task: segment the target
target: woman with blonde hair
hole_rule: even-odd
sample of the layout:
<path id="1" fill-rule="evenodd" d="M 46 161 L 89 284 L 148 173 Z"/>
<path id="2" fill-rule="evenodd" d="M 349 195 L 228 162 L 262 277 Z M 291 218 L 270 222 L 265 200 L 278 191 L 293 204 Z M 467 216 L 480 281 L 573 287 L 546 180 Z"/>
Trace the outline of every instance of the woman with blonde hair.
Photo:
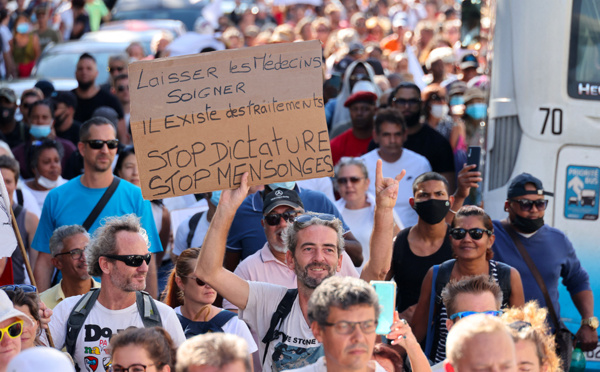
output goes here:
<path id="1" fill-rule="evenodd" d="M 546 322 L 547 312 L 547 308 L 540 308 L 536 301 L 531 301 L 526 303 L 523 307 L 519 307 L 507 309 L 502 316 L 502 320 L 507 323 L 512 333 L 516 348 L 517 364 L 519 371 L 538 372 L 557 372 L 568 369 L 568 366 L 560 366 L 561 362 L 555 351 L 555 344 L 554 339 L 550 333 Z"/>

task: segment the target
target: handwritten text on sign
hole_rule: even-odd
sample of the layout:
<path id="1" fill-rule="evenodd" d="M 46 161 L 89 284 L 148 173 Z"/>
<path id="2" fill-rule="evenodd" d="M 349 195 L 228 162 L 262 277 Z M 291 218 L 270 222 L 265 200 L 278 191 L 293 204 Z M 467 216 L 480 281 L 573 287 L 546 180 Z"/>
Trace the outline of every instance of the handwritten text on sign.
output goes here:
<path id="1" fill-rule="evenodd" d="M 146 200 L 230 188 L 238 186 L 242 173 L 249 172 L 251 185 L 329 176 L 333 175 L 333 166 L 324 114 L 324 103 L 322 95 L 322 72 L 323 64 L 319 42 L 308 42 L 281 44 L 150 61 L 135 62 L 129 66 L 131 101 L 131 125 L 140 172 L 143 193 Z"/>

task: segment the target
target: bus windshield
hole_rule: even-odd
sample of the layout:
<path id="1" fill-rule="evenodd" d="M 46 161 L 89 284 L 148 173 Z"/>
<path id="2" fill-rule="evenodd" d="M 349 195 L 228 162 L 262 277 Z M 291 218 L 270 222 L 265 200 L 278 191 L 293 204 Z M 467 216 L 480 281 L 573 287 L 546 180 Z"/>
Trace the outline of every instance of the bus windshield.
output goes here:
<path id="1" fill-rule="evenodd" d="M 594 1 L 574 0 L 573 4 L 568 79 L 568 93 L 571 98 L 582 99 L 600 100 L 600 2 Z"/>

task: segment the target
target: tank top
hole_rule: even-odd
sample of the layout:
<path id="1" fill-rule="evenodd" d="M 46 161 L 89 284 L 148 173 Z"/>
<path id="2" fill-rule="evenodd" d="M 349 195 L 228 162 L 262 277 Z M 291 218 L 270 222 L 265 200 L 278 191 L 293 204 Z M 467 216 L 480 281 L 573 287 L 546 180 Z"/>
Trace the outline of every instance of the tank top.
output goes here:
<path id="1" fill-rule="evenodd" d="M 408 235 L 411 228 L 409 227 L 402 230 L 398 235 L 394 243 L 393 253 L 391 266 L 394 273 L 394 280 L 397 285 L 397 309 L 399 313 L 418 302 L 422 283 L 428 271 L 433 265 L 440 264 L 452 258 L 452 250 L 448 232 L 450 228 L 447 228 L 446 236 L 441 246 L 436 252 L 431 255 L 422 257 L 414 254 L 410 248 L 408 241 Z"/>
<path id="2" fill-rule="evenodd" d="M 18 64 L 25 64 L 31 62 L 35 60 L 35 52 L 33 44 L 33 35 L 31 32 L 28 36 L 28 41 L 26 45 L 22 47 L 18 45 L 16 39 L 14 40 L 13 47 L 13 54 L 14 62 Z"/>

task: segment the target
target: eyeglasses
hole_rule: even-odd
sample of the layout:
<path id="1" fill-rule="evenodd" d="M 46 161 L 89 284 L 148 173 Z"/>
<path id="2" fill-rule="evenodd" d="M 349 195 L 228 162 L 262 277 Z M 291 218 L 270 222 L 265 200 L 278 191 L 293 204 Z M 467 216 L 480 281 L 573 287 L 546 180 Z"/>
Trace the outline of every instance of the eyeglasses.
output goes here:
<path id="1" fill-rule="evenodd" d="M 462 228 L 452 228 L 449 233 L 452 238 L 456 240 L 462 240 L 466 236 L 467 232 L 471 238 L 475 240 L 480 240 L 485 232 L 489 236 L 493 235 L 493 231 L 487 229 L 475 228 L 467 230 Z"/>
<path id="2" fill-rule="evenodd" d="M 523 330 L 532 326 L 531 323 L 523 321 L 518 321 L 514 322 L 507 325 L 512 329 L 517 330 L 515 331 L 519 332 Z"/>
<path id="3" fill-rule="evenodd" d="M 394 96 L 393 101 L 394 103 L 400 106 L 406 105 L 410 105 L 409 106 L 420 104 L 421 100 L 416 98 L 411 99 L 407 99 L 395 98 Z"/>
<path id="4" fill-rule="evenodd" d="M 149 253 L 145 255 L 104 255 L 104 257 L 111 259 L 117 260 L 123 262 L 128 266 L 135 267 L 140 267 L 144 261 L 148 266 L 151 259 L 151 253 Z"/>
<path id="5" fill-rule="evenodd" d="M 378 322 L 375 320 L 368 320 L 360 322 L 339 321 L 335 323 L 325 323 L 322 325 L 333 327 L 336 333 L 343 335 L 348 335 L 353 333 L 357 325 L 359 325 L 362 332 L 366 334 L 375 332 Z"/>
<path id="6" fill-rule="evenodd" d="M 482 312 L 468 311 L 462 311 L 464 312 L 459 312 L 454 314 L 449 317 L 449 319 L 454 321 L 454 320 L 458 318 L 459 320 L 472 315 L 479 314 L 483 314 L 497 317 L 501 315 L 503 311 L 486 311 Z"/>
<path id="7" fill-rule="evenodd" d="M 114 149 L 118 147 L 119 140 L 118 139 L 115 139 L 111 140 L 91 140 L 83 141 L 83 142 L 88 144 L 92 149 L 98 150 L 103 148 L 104 144 L 106 144 L 109 150 L 110 149 Z"/>
<path id="8" fill-rule="evenodd" d="M 308 222 L 315 218 L 325 221 L 333 221 L 337 219 L 337 217 L 333 215 L 329 214 L 324 214 L 309 213 L 301 215 L 295 218 L 294 223 L 297 224 L 307 223 Z"/>
<path id="9" fill-rule="evenodd" d="M 112 71 L 121 72 L 125 70 L 125 67 L 123 66 L 114 66 L 116 67 L 109 66 L 108 70 L 110 71 L 108 72 L 114 72 Z"/>
<path id="10" fill-rule="evenodd" d="M 129 90 L 129 87 L 126 85 L 120 85 L 118 86 L 117 87 L 117 91 L 120 92 L 124 92 L 125 90 Z"/>
<path id="11" fill-rule="evenodd" d="M 17 321 L 3 328 L 0 328 L 0 343 L 6 333 L 10 338 L 15 338 L 21 336 L 21 335 L 23 331 L 23 320 L 17 320 Z"/>
<path id="12" fill-rule="evenodd" d="M 145 372 L 147 367 L 153 366 L 156 364 L 152 363 L 154 364 L 145 365 L 139 364 L 133 364 L 128 367 L 123 367 L 119 365 L 112 365 L 110 368 L 110 372 Z"/>
<path id="13" fill-rule="evenodd" d="M 548 200 L 544 199 L 536 200 L 522 199 L 518 199 L 516 200 L 510 200 L 519 204 L 519 206 L 520 210 L 525 212 L 530 211 L 531 211 L 534 204 L 538 211 L 543 211 L 547 208 Z"/>
<path id="14" fill-rule="evenodd" d="M 1 290 L 8 291 L 14 291 L 20 288 L 23 292 L 28 293 L 33 293 L 37 292 L 37 288 L 35 286 L 27 284 L 12 284 L 10 285 L 5 285 L 0 287 Z"/>
<path id="15" fill-rule="evenodd" d="M 84 249 L 77 248 L 70 251 L 56 254 L 55 257 L 62 255 L 65 255 L 70 254 L 72 259 L 77 260 L 81 259 L 85 252 L 85 249 Z"/>
<path id="16" fill-rule="evenodd" d="M 191 279 L 195 280 L 196 284 L 201 287 L 206 285 L 206 283 L 200 279 L 196 277 L 186 277 L 187 279 Z"/>
<path id="17" fill-rule="evenodd" d="M 355 184 L 364 179 L 365 178 L 357 177 L 353 177 L 341 177 L 337 179 L 337 183 L 340 185 L 345 185 L 349 183 Z"/>
<path id="18" fill-rule="evenodd" d="M 269 214 L 264 216 L 264 219 L 267 224 L 271 226 L 275 226 L 279 225 L 281 217 L 282 219 L 283 217 L 284 221 L 292 223 L 300 212 L 292 210 L 293 211 L 288 211 L 278 214 Z"/>

